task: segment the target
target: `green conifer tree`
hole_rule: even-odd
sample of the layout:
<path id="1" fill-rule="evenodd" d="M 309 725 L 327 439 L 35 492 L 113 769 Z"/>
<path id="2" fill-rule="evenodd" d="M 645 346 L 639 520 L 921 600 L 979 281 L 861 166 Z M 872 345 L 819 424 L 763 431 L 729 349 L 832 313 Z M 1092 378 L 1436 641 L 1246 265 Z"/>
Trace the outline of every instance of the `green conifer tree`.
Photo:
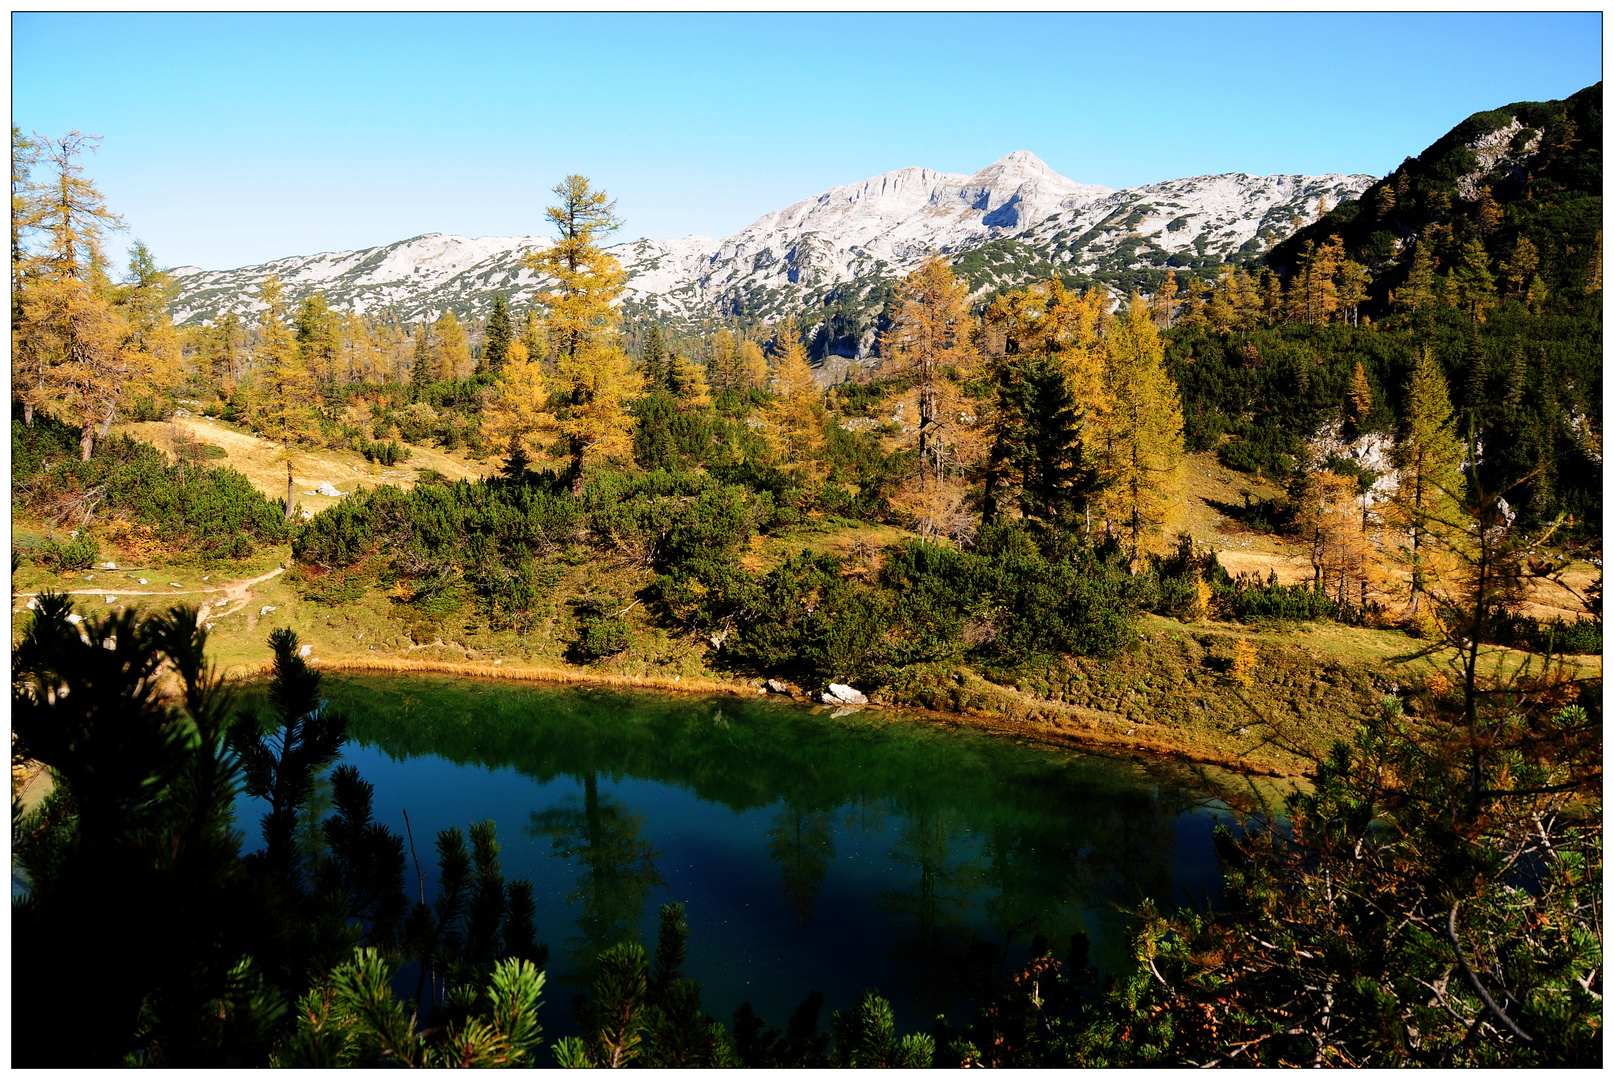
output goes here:
<path id="1" fill-rule="evenodd" d="M 647 330 L 643 348 L 642 364 L 644 385 L 647 392 L 654 390 L 667 390 L 669 381 L 669 356 L 659 326 L 652 322 Z"/>
<path id="2" fill-rule="evenodd" d="M 484 372 L 495 374 L 501 370 L 509 356 L 510 347 L 514 339 L 514 326 L 508 301 L 503 292 L 495 293 L 492 309 L 484 335 L 482 358 L 482 368 Z"/>
<path id="3" fill-rule="evenodd" d="M 1470 238 L 1463 246 L 1458 263 L 1448 277 L 1447 287 L 1455 305 L 1467 311 L 1475 322 L 1484 322 L 1486 311 L 1496 303 L 1495 280 L 1489 268 L 1489 260 L 1483 242 L 1476 236 Z"/>
<path id="4" fill-rule="evenodd" d="M 420 401 L 424 396 L 427 388 L 433 380 L 432 345 L 427 324 L 423 319 L 417 326 L 412 360 L 411 377 L 411 401 Z"/>

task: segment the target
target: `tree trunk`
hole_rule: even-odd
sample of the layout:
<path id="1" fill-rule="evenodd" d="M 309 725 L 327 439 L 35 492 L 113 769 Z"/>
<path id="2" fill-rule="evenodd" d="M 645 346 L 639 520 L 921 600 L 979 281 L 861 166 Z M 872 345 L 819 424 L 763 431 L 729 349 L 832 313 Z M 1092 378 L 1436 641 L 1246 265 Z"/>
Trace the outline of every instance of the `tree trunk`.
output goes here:
<path id="1" fill-rule="evenodd" d="M 583 466 L 583 447 L 574 441 L 574 445 L 569 472 L 570 491 L 574 498 L 580 498 L 583 492 L 585 484 Z"/>
<path id="2" fill-rule="evenodd" d="M 31 401 L 25 401 L 24 406 L 24 418 L 25 426 L 32 428 L 34 425 L 34 407 Z"/>
<path id="3" fill-rule="evenodd" d="M 287 492 L 285 510 L 285 520 L 290 521 L 293 515 L 293 496 L 294 490 L 292 468 L 291 462 L 287 460 Z"/>
<path id="4" fill-rule="evenodd" d="M 109 404 L 106 415 L 101 424 L 98 434 L 98 438 L 106 438 L 116 417 L 116 408 L 115 404 Z"/>
<path id="5" fill-rule="evenodd" d="M 95 427 L 93 422 L 87 420 L 82 427 L 81 438 L 81 461 L 88 462 L 91 458 L 95 437 Z"/>

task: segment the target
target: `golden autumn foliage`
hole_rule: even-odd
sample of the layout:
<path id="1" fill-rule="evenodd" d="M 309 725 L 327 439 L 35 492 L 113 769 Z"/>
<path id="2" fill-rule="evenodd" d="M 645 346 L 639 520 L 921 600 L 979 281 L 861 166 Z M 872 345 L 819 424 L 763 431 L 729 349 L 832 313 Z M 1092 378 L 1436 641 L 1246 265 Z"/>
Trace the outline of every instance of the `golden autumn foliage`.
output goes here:
<path id="1" fill-rule="evenodd" d="M 106 276 L 103 244 L 106 233 L 124 227 L 78 162 L 84 152 L 94 150 L 100 138 L 73 131 L 57 139 L 26 138 L 13 126 L 13 244 L 12 371 L 13 399 L 23 406 L 24 422 L 30 424 L 39 409 L 80 430 L 80 455 L 87 461 L 96 442 L 137 397 L 159 394 L 178 379 L 179 339 L 165 310 L 173 288 L 172 278 L 160 271 L 143 243 L 134 244 L 128 281 L 116 285 Z M 42 160 L 52 169 L 50 179 L 35 182 L 30 170 Z M 37 233 L 45 241 L 36 251 L 24 242 Z"/>
<path id="2" fill-rule="evenodd" d="M 528 258 L 525 264 L 551 281 L 538 295 L 543 344 L 552 357 L 545 371 L 548 389 L 543 404 L 498 402 L 488 413 L 496 434 L 507 440 L 519 429 L 499 417 L 531 416 L 537 425 L 532 433 L 550 440 L 538 447 L 546 456 L 566 462 L 573 494 L 582 493 L 585 466 L 597 460 L 627 453 L 631 447 L 631 417 L 627 408 L 641 381 L 620 343 L 620 314 L 614 305 L 626 276 L 615 258 L 603 250 L 597 242 L 620 225 L 606 192 L 593 190 L 585 177 L 573 174 L 553 189 L 561 202 L 546 211 L 558 234 L 555 243 Z M 528 340 L 529 358 L 536 342 Z"/>
<path id="3" fill-rule="evenodd" d="M 825 441 L 824 427 L 826 420 L 822 403 L 822 392 L 816 383 L 794 319 L 787 319 L 777 327 L 775 369 L 764 436 L 780 469 L 796 478 L 811 499 L 826 474 L 823 456 Z"/>
<path id="4" fill-rule="evenodd" d="M 1165 370 L 1163 345 L 1146 303 L 1134 292 L 1124 318 L 1116 320 L 1105 337 L 1104 385 L 1108 396 L 1097 419 L 1096 457 L 1105 486 L 1102 500 L 1112 526 L 1128 536 L 1134 559 L 1140 554 L 1143 538 L 1161 529 L 1178 497 L 1183 449 L 1183 418 L 1177 387 Z"/>
<path id="5" fill-rule="evenodd" d="M 974 320 L 968 304 L 968 290 L 945 261 L 934 255 L 896 286 L 898 308 L 881 340 L 887 370 L 894 376 L 911 379 L 918 413 L 917 437 L 921 487 L 932 477 L 943 480 L 946 465 L 964 466 L 979 457 L 983 440 L 978 432 L 971 432 L 975 412 L 963 403 L 959 385 L 973 376 L 980 359 L 974 344 Z"/>

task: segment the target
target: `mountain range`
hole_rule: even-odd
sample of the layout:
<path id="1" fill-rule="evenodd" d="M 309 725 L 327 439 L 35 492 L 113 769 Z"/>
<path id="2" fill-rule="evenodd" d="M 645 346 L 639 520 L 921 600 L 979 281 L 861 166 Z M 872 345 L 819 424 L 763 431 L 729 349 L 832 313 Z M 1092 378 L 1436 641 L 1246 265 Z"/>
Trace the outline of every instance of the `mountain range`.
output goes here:
<path id="1" fill-rule="evenodd" d="M 934 252 L 950 257 L 975 291 L 1017 286 L 1055 273 L 1083 284 L 1100 283 L 1122 292 L 1142 273 L 1168 267 L 1205 269 L 1266 250 L 1315 216 L 1320 198 L 1334 205 L 1357 195 L 1378 179 L 1367 175 L 1205 175 L 1119 190 L 1070 181 L 1027 151 L 1017 151 L 966 177 L 914 166 L 835 188 L 767 214 L 733 236 L 630 241 L 611 248 L 629 274 L 622 306 L 630 318 L 654 317 L 687 329 L 720 317 L 769 318 L 879 293 Z M 177 323 L 201 323 L 259 308 L 258 287 L 275 273 L 293 302 L 318 289 L 333 307 L 410 321 L 435 318 L 446 309 L 470 319 L 483 316 L 500 290 L 520 309 L 539 281 L 520 260 L 550 242 L 544 237 L 462 237 L 433 233 L 370 249 L 296 256 L 232 270 L 174 269 L 180 288 L 171 309 Z"/>

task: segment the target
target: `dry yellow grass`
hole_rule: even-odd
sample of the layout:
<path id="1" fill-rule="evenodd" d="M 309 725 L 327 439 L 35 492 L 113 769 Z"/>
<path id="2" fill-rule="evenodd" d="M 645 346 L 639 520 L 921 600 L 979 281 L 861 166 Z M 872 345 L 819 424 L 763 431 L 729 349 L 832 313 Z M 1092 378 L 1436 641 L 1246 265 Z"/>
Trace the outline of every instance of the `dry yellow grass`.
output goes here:
<path id="1" fill-rule="evenodd" d="M 322 659 L 317 666 L 324 671 L 382 674 L 405 674 L 428 673 L 522 682 L 533 682 L 698 694 L 728 694 L 746 696 L 766 692 L 758 687 L 696 677 L 645 677 L 625 676 L 579 668 L 552 668 L 483 663 L 468 663 L 388 657 L 351 656 Z"/>
<path id="2" fill-rule="evenodd" d="M 410 460 L 398 466 L 382 467 L 349 450 L 293 448 L 292 461 L 296 500 L 313 513 L 334 504 L 338 499 L 307 493 L 324 481 L 349 494 L 360 484 L 372 487 L 382 484 L 412 489 L 419 469 L 433 469 L 450 480 L 473 479 L 492 474 L 493 467 L 484 463 L 474 463 L 439 450 L 413 446 Z M 279 445 L 225 422 L 193 417 L 178 417 L 166 422 L 144 422 L 119 425 L 114 430 L 172 453 L 176 435 L 186 435 L 204 444 L 222 448 L 228 457 L 218 462 L 243 473 L 258 490 L 271 498 L 285 498 L 286 471 Z"/>

